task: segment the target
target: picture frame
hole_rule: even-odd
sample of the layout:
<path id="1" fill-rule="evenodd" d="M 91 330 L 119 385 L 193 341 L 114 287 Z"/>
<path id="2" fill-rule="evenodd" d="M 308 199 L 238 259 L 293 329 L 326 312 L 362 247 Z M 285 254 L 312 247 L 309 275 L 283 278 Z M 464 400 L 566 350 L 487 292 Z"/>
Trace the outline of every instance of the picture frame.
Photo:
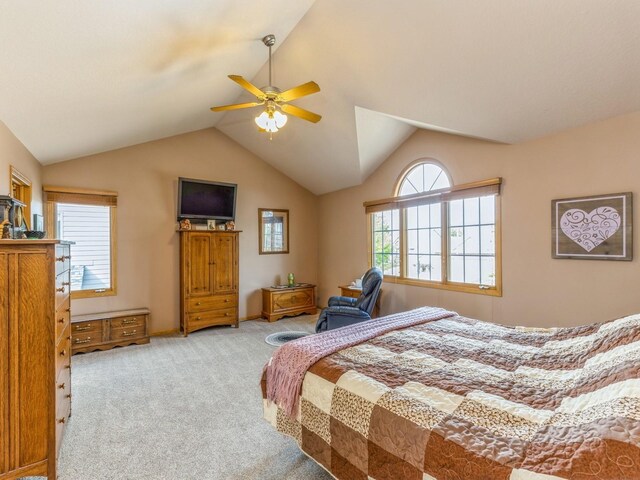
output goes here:
<path id="1" fill-rule="evenodd" d="M 272 254 L 289 254 L 289 209 L 278 209 L 258 208 L 259 232 L 258 238 L 259 242 L 259 255 Z"/>
<path id="2" fill-rule="evenodd" d="M 214 220 L 207 220 L 207 230 L 216 230 L 216 221 Z"/>
<path id="3" fill-rule="evenodd" d="M 44 225 L 43 216 L 38 214 L 33 214 L 33 230 L 36 231 L 44 231 Z"/>
<path id="4" fill-rule="evenodd" d="M 552 236 L 552 259 L 577 259 L 631 261 L 633 257 L 633 209 L 631 192 L 588 196 L 552 200 L 551 204 L 552 218 L 551 226 Z"/>

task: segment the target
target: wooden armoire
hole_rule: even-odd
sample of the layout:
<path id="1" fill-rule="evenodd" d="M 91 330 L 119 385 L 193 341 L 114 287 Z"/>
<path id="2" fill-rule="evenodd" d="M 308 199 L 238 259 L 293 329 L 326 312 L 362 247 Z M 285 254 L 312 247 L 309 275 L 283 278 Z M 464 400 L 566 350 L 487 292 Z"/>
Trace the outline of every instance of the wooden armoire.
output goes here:
<path id="1" fill-rule="evenodd" d="M 181 310 L 180 329 L 185 336 L 194 331 L 214 325 L 225 325 L 238 326 L 238 314 L 239 246 L 238 241 L 239 231 L 184 231 L 180 232 L 180 268 Z"/>
<path id="2" fill-rule="evenodd" d="M 71 412 L 70 315 L 70 243 L 53 240 L 0 240 L 0 480 L 11 480 L 28 476 L 46 476 L 51 480 L 56 480 L 56 460 L 65 427 Z"/>

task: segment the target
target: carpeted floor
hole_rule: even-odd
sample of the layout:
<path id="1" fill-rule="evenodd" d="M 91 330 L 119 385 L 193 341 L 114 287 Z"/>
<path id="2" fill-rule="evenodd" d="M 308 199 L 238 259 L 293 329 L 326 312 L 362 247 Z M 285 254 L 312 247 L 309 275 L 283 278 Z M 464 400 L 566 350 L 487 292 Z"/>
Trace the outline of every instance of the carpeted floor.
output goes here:
<path id="1" fill-rule="evenodd" d="M 275 432 L 262 417 L 262 404 L 259 383 L 262 368 L 275 348 L 263 342 L 266 335 L 283 330 L 313 330 L 317 315 L 281 319 L 273 324 L 256 321 L 242 322 L 239 329 L 223 327 L 210 329 L 192 334 L 188 337 L 153 338 L 150 345 L 73 356 L 73 391 L 72 416 L 65 435 L 60 460 L 59 480 L 147 479 L 151 480 L 260 479 L 331 479 L 330 475 L 301 452 L 294 440 Z"/>

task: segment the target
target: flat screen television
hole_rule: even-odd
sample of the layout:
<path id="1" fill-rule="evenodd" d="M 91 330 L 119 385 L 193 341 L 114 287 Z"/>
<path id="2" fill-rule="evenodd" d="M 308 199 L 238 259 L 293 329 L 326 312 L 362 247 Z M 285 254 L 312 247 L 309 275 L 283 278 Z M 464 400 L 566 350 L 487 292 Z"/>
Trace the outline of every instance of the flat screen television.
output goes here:
<path id="1" fill-rule="evenodd" d="M 200 219 L 235 220 L 235 211 L 237 184 L 215 182 L 184 178 L 180 177 L 178 187 L 178 219 Z"/>

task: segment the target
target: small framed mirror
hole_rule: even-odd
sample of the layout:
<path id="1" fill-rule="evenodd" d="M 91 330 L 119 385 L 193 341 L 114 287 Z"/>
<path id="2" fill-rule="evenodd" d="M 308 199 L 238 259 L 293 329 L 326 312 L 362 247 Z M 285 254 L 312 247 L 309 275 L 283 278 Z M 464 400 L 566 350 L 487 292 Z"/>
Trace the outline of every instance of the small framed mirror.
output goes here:
<path id="1" fill-rule="evenodd" d="M 289 210 L 281 209 L 274 209 L 258 208 L 259 226 L 259 254 L 274 254 L 289 253 Z"/>

